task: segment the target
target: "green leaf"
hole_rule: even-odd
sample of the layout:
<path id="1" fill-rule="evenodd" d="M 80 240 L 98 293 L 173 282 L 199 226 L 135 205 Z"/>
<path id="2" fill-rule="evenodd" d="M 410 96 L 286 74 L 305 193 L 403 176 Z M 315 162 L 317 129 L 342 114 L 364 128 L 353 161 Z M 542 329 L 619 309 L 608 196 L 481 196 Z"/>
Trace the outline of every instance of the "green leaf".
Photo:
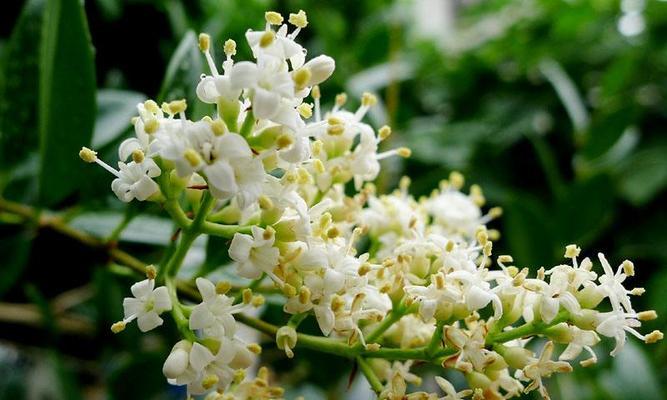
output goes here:
<path id="1" fill-rule="evenodd" d="M 40 65 L 39 113 L 40 150 L 41 158 L 39 184 L 39 195 L 41 204 L 50 205 L 56 203 L 73 192 L 82 183 L 83 175 L 75 172 L 82 167 L 77 154 L 81 146 L 89 145 L 93 132 L 95 109 L 95 70 L 92 47 L 84 10 L 79 0 L 48 0 L 43 29 Z"/>
<path id="2" fill-rule="evenodd" d="M 37 121 L 35 117 L 37 113 L 37 101 L 38 89 L 37 80 L 31 78 L 38 75 L 39 55 L 39 48 L 38 44 L 40 39 L 45 0 L 29 0 L 25 5 L 21 14 L 3 51 L 3 62 L 0 72 L 2 79 L 0 83 L 0 167 L 5 168 L 14 166 L 24 159 L 31 150 L 36 149 L 38 144 Z"/>
<path id="3" fill-rule="evenodd" d="M 558 200 L 556 208 L 556 227 L 559 233 L 557 247 L 561 248 L 570 243 L 575 243 L 583 247 L 591 243 L 604 229 L 614 216 L 614 199 L 612 183 L 606 175 L 600 175 L 587 180 L 578 182 L 567 188 L 565 194 Z"/>
<path id="4" fill-rule="evenodd" d="M 667 144 L 654 146 L 637 152 L 618 166 L 618 188 L 620 195 L 633 204 L 639 206 L 646 204 L 667 185 Z"/>
<path id="5" fill-rule="evenodd" d="M 635 399 L 652 400 L 665 399 L 662 395 L 656 372 L 660 370 L 652 366 L 642 350 L 634 341 L 634 339 L 630 339 L 624 348 L 614 360 L 613 370 L 602 376 L 600 380 L 608 391 L 611 399 Z"/>
<path id="6" fill-rule="evenodd" d="M 181 99 L 187 99 L 189 117 L 194 120 L 202 117 L 211 111 L 211 106 L 199 101 L 196 94 L 196 86 L 200 79 L 201 74 L 205 72 L 203 65 L 202 55 L 199 49 L 197 37 L 193 31 L 188 31 L 181 41 L 169 62 L 159 94 L 157 97 L 160 102 Z"/>
<path id="7" fill-rule="evenodd" d="M 509 246 L 511 254 L 519 265 L 527 265 L 537 268 L 542 265 L 548 264 L 555 260 L 554 246 L 555 238 L 552 229 L 553 224 L 552 217 L 545 205 L 539 201 L 524 195 L 517 197 L 507 206 L 503 217 L 505 237 Z"/>
<path id="8" fill-rule="evenodd" d="M 93 148 L 98 149 L 112 142 L 130 128 L 130 119 L 137 114 L 136 107 L 137 103 L 145 101 L 146 97 L 142 94 L 137 92 L 107 89 L 98 91 L 97 96 L 97 115 L 92 143 Z"/>
<path id="9" fill-rule="evenodd" d="M 170 242 L 173 231 L 173 224 L 169 219 L 145 215 L 140 215 L 132 219 L 132 220 L 122 232 L 119 239 L 121 241 L 157 245 L 165 245 Z M 124 218 L 123 213 L 117 212 L 90 212 L 81 214 L 74 218 L 69 224 L 73 227 L 85 231 L 98 237 L 104 238 L 108 237 Z"/>
<path id="10" fill-rule="evenodd" d="M 229 239 L 213 236 L 208 236 L 206 247 L 206 258 L 197 275 L 204 276 L 222 266 L 231 262 L 231 260 L 228 254 Z"/>
<path id="11" fill-rule="evenodd" d="M 0 279 L 0 299 L 15 284 L 20 277 L 28 261 L 32 239 L 32 234 L 26 229 L 21 228 L 21 232 L 11 232 L 9 237 L 3 237 L 0 241 L 0 254 L 2 254 L 2 279 Z"/>

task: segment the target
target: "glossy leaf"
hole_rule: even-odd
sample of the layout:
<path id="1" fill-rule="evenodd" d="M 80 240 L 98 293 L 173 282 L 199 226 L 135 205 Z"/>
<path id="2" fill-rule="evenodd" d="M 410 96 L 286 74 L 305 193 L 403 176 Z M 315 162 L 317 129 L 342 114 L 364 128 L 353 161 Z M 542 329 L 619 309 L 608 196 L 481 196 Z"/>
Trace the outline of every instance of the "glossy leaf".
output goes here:
<path id="1" fill-rule="evenodd" d="M 3 51 L 3 63 L 0 69 L 0 132 L 0 166 L 5 168 L 19 164 L 28 154 L 32 150 L 36 149 L 38 142 L 37 120 L 35 116 L 37 112 L 38 81 L 32 77 L 38 76 L 39 60 L 39 46 L 45 1 L 41 0 L 31 0 L 26 3 L 20 16 L 14 27 L 12 34 Z"/>
<path id="2" fill-rule="evenodd" d="M 132 219 L 132 220 L 122 232 L 119 239 L 123 241 L 138 243 L 158 245 L 165 245 L 169 243 L 173 232 L 173 225 L 171 221 L 165 218 L 156 217 L 145 215 L 141 215 Z M 116 227 L 120 224 L 123 219 L 123 213 L 107 212 L 95 213 L 91 212 L 82 214 L 74 218 L 69 224 L 74 227 L 85 231 L 98 237 L 105 238 L 109 236 Z"/>
<path id="3" fill-rule="evenodd" d="M 79 0 L 48 0 L 43 30 L 40 65 L 39 116 L 40 148 L 41 160 L 39 182 L 39 197 L 42 204 L 53 205 L 72 193 L 82 182 L 83 174 L 74 172 L 82 167 L 77 154 L 80 148 L 90 144 L 93 132 L 95 109 L 95 71 L 92 47 L 84 10 Z"/>
<path id="4" fill-rule="evenodd" d="M 10 290 L 21 276 L 27 264 L 31 246 L 32 237 L 31 233 L 26 230 L 22 230 L 18 232 L 10 232 L 9 238 L 4 236 L 0 241 L 0 254 L 2 254 L 2 279 L 0 279 L 0 299 L 9 290 Z"/>
<path id="5" fill-rule="evenodd" d="M 92 142 L 93 148 L 98 149 L 110 143 L 119 137 L 125 132 L 131 128 L 130 119 L 137 114 L 136 105 L 146 99 L 144 95 L 136 92 L 106 89 L 108 90 L 100 90 L 97 94 L 97 114 Z"/>
<path id="6" fill-rule="evenodd" d="M 182 39 L 169 62 L 161 88 L 158 97 L 158 101 L 170 101 L 185 98 L 188 104 L 188 115 L 193 119 L 198 119 L 205 115 L 206 111 L 210 106 L 199 101 L 196 95 L 196 86 L 200 79 L 201 74 L 207 72 L 204 69 L 203 56 L 199 50 L 197 37 L 194 32 L 188 31 Z"/>
<path id="7" fill-rule="evenodd" d="M 621 164 L 618 169 L 619 177 L 619 191 L 622 196 L 633 204 L 639 206 L 648 202 L 659 192 L 667 186 L 667 145 L 662 144 L 642 150 L 634 154 Z"/>

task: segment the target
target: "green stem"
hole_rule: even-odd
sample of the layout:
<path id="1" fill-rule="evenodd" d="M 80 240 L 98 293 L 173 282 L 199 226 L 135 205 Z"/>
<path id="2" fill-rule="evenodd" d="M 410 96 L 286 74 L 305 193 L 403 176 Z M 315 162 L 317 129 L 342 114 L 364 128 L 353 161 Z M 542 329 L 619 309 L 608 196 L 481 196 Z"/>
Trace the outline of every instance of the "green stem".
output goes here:
<path id="1" fill-rule="evenodd" d="M 433 354 L 441 344 L 442 342 L 443 327 L 447 321 L 437 321 L 435 331 L 427 348 L 427 352 L 430 354 Z"/>
<path id="2" fill-rule="evenodd" d="M 125 212 L 123 218 L 117 226 L 116 226 L 107 239 L 107 242 L 112 243 L 117 242 L 125 228 L 126 228 L 134 217 L 135 216 L 130 207 L 128 207 Z"/>
<path id="3" fill-rule="evenodd" d="M 252 109 L 248 109 L 240 130 L 240 135 L 244 137 L 249 137 L 252 132 L 252 129 L 255 123 L 255 118 Z"/>
<path id="4" fill-rule="evenodd" d="M 548 324 L 541 321 L 534 321 L 512 329 L 507 331 L 501 332 L 496 334 L 488 335 L 486 339 L 486 344 L 491 345 L 499 343 L 504 343 L 513 340 L 542 333 L 546 329 L 556 325 L 569 319 L 569 315 L 566 311 L 562 311 Z"/>
<path id="5" fill-rule="evenodd" d="M 165 284 L 168 290 L 172 303 L 172 308 L 171 313 L 179 331 L 183 336 L 185 338 L 191 341 L 197 340 L 194 334 L 189 328 L 189 323 L 188 319 L 185 315 L 178 297 L 176 286 L 171 278 L 167 277 L 165 281 Z"/>
<path id="6" fill-rule="evenodd" d="M 397 306 L 390 311 L 385 319 L 365 338 L 368 343 L 372 343 L 378 340 L 391 326 L 402 318 L 405 314 L 405 309 L 402 302 Z"/>
<path id="7" fill-rule="evenodd" d="M 232 238 L 235 233 L 251 233 L 251 226 L 231 225 L 224 225 L 203 220 L 200 225 L 199 229 L 201 233 L 228 238 Z M 181 229 L 189 229 L 193 221 L 189 219 L 183 210 L 175 199 L 169 199 L 164 204 L 165 209 Z M 202 213 L 198 213 L 199 216 Z"/>
<path id="8" fill-rule="evenodd" d="M 296 330 L 301 323 L 301 322 L 307 318 L 308 314 L 309 313 L 305 312 L 303 313 L 295 314 L 291 316 L 287 324 L 288 326 L 293 328 Z"/>
<path id="9" fill-rule="evenodd" d="M 379 395 L 382 391 L 384 387 L 370 365 L 366 360 L 361 357 L 357 357 L 356 360 L 360 370 L 361 370 L 374 392 Z"/>

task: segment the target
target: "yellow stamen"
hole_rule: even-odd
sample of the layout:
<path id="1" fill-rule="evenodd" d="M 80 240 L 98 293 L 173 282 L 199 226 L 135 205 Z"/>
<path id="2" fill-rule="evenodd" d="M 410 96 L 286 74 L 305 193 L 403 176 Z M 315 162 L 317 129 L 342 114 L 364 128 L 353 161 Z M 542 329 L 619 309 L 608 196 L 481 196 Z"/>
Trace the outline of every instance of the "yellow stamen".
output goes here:
<path id="1" fill-rule="evenodd" d="M 204 33 L 200 33 L 199 36 L 198 40 L 199 44 L 199 48 L 202 52 L 206 52 L 209 50 L 210 46 L 210 37 L 208 34 Z"/>
<path id="2" fill-rule="evenodd" d="M 265 14 L 265 20 L 271 25 L 281 25 L 283 21 L 283 19 L 282 15 L 277 12 L 273 11 L 267 11 Z"/>
<path id="3" fill-rule="evenodd" d="M 155 279 L 157 275 L 157 271 L 154 265 L 148 265 L 145 270 L 146 277 L 151 280 Z"/>
<path id="4" fill-rule="evenodd" d="M 363 106 L 369 107 L 373 106 L 378 103 L 377 102 L 377 98 L 374 94 L 367 92 L 363 92 L 361 102 Z"/>
<path id="5" fill-rule="evenodd" d="M 221 281 L 216 284 L 216 293 L 219 294 L 225 294 L 230 291 L 232 286 L 230 282 L 226 281 Z"/>
<path id="6" fill-rule="evenodd" d="M 264 48 L 267 47 L 273 43 L 275 39 L 275 34 L 276 33 L 271 30 L 267 31 L 265 31 L 265 32 L 261 37 L 259 43 L 260 47 Z"/>
<path id="7" fill-rule="evenodd" d="M 197 152 L 193 149 L 189 148 L 191 149 L 187 149 L 184 153 L 184 157 L 191 167 L 195 168 L 196 167 L 202 162 L 201 158 Z"/>
<path id="8" fill-rule="evenodd" d="M 236 54 L 236 42 L 231 39 L 227 39 L 229 40 L 225 41 L 223 49 L 225 54 L 228 56 L 232 56 Z"/>
<path id="9" fill-rule="evenodd" d="M 123 321 L 119 321 L 111 325 L 111 331 L 116 334 L 122 331 L 126 328 L 126 323 Z"/>
<path id="10" fill-rule="evenodd" d="M 299 10 L 299 12 L 295 14 L 293 13 L 292 12 L 289 16 L 288 22 L 292 24 L 299 28 L 305 28 L 308 24 L 307 16 L 305 12 L 303 10 Z"/>
<path id="11" fill-rule="evenodd" d="M 379 129 L 378 134 L 380 140 L 384 140 L 390 136 L 392 132 L 390 127 L 386 125 L 384 125 Z"/>
<path id="12" fill-rule="evenodd" d="M 310 118 L 311 117 L 313 113 L 312 108 L 313 110 L 313 105 L 308 103 L 301 103 L 297 108 L 297 110 L 302 117 L 306 119 Z"/>
<path id="13" fill-rule="evenodd" d="M 145 156 L 142 150 L 138 149 L 135 149 L 132 153 L 132 158 L 134 162 L 138 164 L 143 162 L 145 158 Z"/>
<path id="14" fill-rule="evenodd" d="M 408 158 L 410 157 L 412 153 L 411 149 L 410 149 L 406 147 L 401 147 L 397 149 L 397 153 L 400 157 L 404 158 Z"/>
<path id="15" fill-rule="evenodd" d="M 156 132 L 159 128 L 159 121 L 155 118 L 149 118 L 144 124 L 144 129 L 147 134 L 151 134 Z"/>
<path id="16" fill-rule="evenodd" d="M 82 147 L 79 153 L 80 158 L 84 161 L 88 163 L 96 162 L 97 158 L 97 152 L 94 151 L 86 147 Z"/>

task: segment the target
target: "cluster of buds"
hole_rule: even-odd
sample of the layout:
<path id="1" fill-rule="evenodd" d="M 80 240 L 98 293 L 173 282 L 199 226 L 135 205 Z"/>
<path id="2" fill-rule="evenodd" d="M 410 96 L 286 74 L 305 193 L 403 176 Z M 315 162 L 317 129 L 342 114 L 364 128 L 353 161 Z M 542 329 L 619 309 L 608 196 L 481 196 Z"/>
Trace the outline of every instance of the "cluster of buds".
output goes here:
<path id="1" fill-rule="evenodd" d="M 615 272 L 602 254 L 597 255 L 603 268 L 598 274 L 589 258 L 579 260 L 580 248 L 568 245 L 565 254 L 570 263 L 538 270 L 533 278 L 528 269 L 515 267 L 511 256 L 492 257 L 492 248 L 500 234 L 485 225 L 502 214 L 498 207 L 482 212 L 486 199 L 476 184 L 464 193 L 465 179 L 455 171 L 428 197 L 417 199 L 409 194 L 410 179 L 403 178 L 394 193 L 381 195 L 371 183 L 380 171 L 380 160 L 392 156 L 410 157 L 408 148 L 378 150 L 392 132 L 387 125 L 376 130 L 362 120 L 378 98 L 365 92 L 356 110 L 346 111 L 347 95 L 338 94 L 331 109 L 322 109 L 319 85 L 334 72 L 335 61 L 326 55 L 306 60 L 306 51 L 294 40 L 308 22 L 304 11 L 289 16 L 287 25 L 277 12 L 267 12 L 265 29 L 245 33 L 254 61 L 235 61 L 236 42 L 226 41 L 221 73 L 212 54 L 211 37 L 202 33 L 198 41 L 211 73 L 203 75 L 196 92 L 201 101 L 216 105 L 217 112 L 198 121 L 187 120 L 185 100 L 159 104 L 149 100 L 139 105 L 133 122 L 136 136 L 120 144 L 118 170 L 100 160 L 95 152 L 83 147 L 80 158 L 98 164 L 116 176 L 111 188 L 121 201 L 154 201 L 162 204 L 184 231 L 180 246 L 158 275 L 153 267 L 147 269 L 147 279 L 131 286 L 133 297 L 124 300 L 125 318 L 111 327 L 117 333 L 135 319 L 143 332 L 162 325 L 161 314 L 170 310 L 183 337 L 168 355 L 162 371 L 171 384 L 187 386 L 188 395 L 208 394 L 211 399 L 277 398 L 282 390 L 268 385 L 266 369 L 261 369 L 254 380 L 245 378 L 261 348 L 238 337 L 236 314 L 263 305 L 263 298 L 248 288 L 228 297 L 231 284 L 193 276 L 201 301 L 191 305 L 180 299 L 174 280 L 188 246 L 200 232 L 231 237 L 228 253 L 238 276 L 259 282 L 266 277 L 283 296 L 285 313 L 291 315 L 289 324 L 273 330 L 277 346 L 290 358 L 299 352 L 298 322 L 312 314 L 325 340 L 349 346 L 349 352 L 370 358 L 366 372 L 380 398 L 395 399 L 509 398 L 535 389 L 548 398 L 543 378 L 572 369 L 569 363 L 585 351 L 584 367 L 596 362 L 595 346 L 603 335 L 617 341 L 612 356 L 622 349 L 628 332 L 649 344 L 663 338 L 658 330 L 643 336 L 637 329 L 643 321 L 656 318 L 655 311 L 635 311 L 629 296 L 643 294 L 643 288 L 627 289 L 622 284 L 635 273 L 632 263 L 626 260 Z M 421 378 L 411 372 L 410 354 L 464 374 L 470 387 L 459 391 L 441 376 L 435 380 L 445 395 L 422 392 L 407 393 L 408 384 L 421 385 Z M 545 338 L 538 355 L 527 345 L 532 338 Z M 392 363 L 378 356 L 387 348 L 397 355 Z M 554 361 L 555 343 L 567 345 Z"/>

